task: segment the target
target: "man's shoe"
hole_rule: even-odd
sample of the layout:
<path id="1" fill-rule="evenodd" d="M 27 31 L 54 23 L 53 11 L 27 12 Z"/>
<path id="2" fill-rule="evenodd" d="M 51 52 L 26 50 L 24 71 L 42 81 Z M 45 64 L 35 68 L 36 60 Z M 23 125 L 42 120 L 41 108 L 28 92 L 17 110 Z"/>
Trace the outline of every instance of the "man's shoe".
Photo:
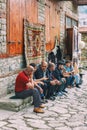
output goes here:
<path id="1" fill-rule="evenodd" d="M 50 97 L 49 99 L 53 101 L 55 100 L 55 97 Z"/>
<path id="2" fill-rule="evenodd" d="M 48 103 L 48 100 L 46 99 L 44 99 L 45 103 Z"/>
<path id="3" fill-rule="evenodd" d="M 48 103 L 48 100 L 44 99 L 42 100 L 41 101 L 42 104 Z"/>
<path id="4" fill-rule="evenodd" d="M 63 92 L 68 93 L 68 91 L 64 90 L 63 91 Z"/>
<path id="5" fill-rule="evenodd" d="M 57 95 L 56 91 L 53 95 L 54 96 L 56 97 Z"/>
<path id="6" fill-rule="evenodd" d="M 60 92 L 58 92 L 57 96 L 63 96 L 64 94 Z"/>
<path id="7" fill-rule="evenodd" d="M 80 87 L 77 83 L 76 86 L 77 88 L 81 88 Z"/>
<path id="8" fill-rule="evenodd" d="M 38 106 L 41 108 L 45 108 L 45 106 L 43 105 Z"/>
<path id="9" fill-rule="evenodd" d="M 44 111 L 40 108 L 34 108 L 33 112 L 38 113 L 44 113 Z"/>

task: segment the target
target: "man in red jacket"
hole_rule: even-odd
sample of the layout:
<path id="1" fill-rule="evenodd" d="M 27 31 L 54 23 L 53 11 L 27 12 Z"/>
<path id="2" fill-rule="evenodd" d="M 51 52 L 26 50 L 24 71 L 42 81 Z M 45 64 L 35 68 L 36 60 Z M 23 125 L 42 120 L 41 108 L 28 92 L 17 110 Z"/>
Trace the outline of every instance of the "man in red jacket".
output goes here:
<path id="1" fill-rule="evenodd" d="M 37 88 L 36 89 L 36 85 L 34 81 L 33 80 L 33 76 L 34 68 L 31 66 L 28 67 L 23 71 L 19 73 L 16 79 L 15 88 L 15 94 L 17 98 L 21 98 L 22 99 L 26 98 L 30 96 L 33 96 L 34 108 L 34 112 L 39 113 L 44 113 L 44 111 L 40 108 L 44 108 L 44 107 L 41 103 L 40 93 L 39 92 Z"/>

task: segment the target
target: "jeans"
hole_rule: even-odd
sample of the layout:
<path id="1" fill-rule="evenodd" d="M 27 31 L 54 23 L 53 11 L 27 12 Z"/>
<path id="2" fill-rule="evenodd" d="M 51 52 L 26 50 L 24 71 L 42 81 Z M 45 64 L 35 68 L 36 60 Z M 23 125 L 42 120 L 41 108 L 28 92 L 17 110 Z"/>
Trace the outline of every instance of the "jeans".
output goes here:
<path id="1" fill-rule="evenodd" d="M 55 86 L 50 84 L 49 84 L 47 88 L 47 93 L 46 98 L 48 99 L 53 96 L 55 90 Z"/>
<path id="2" fill-rule="evenodd" d="M 75 77 L 71 75 L 71 76 L 66 78 L 66 82 L 67 86 L 73 86 L 73 83 L 75 79 Z"/>
<path id="3" fill-rule="evenodd" d="M 43 93 L 46 98 L 47 92 L 47 87 L 48 87 L 47 83 L 44 83 L 44 85 L 40 85 L 40 86 L 43 90 Z"/>
<path id="4" fill-rule="evenodd" d="M 77 85 L 78 84 L 80 83 L 80 78 L 79 74 L 78 74 L 74 75 L 74 77 Z"/>
<path id="5" fill-rule="evenodd" d="M 58 86 L 58 92 L 62 92 L 65 88 L 65 83 L 61 82 L 62 84 Z"/>
<path id="6" fill-rule="evenodd" d="M 41 104 L 41 99 L 40 94 L 37 88 L 33 88 L 35 89 L 31 89 L 25 90 L 21 92 L 15 92 L 16 97 L 22 99 L 24 99 L 30 96 L 33 96 L 34 107 L 39 107 Z"/>

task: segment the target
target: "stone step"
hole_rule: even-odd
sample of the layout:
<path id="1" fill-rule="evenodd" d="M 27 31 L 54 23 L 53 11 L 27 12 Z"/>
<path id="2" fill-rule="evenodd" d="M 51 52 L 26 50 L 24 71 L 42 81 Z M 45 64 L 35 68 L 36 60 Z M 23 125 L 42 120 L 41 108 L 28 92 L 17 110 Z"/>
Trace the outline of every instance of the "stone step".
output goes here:
<path id="1" fill-rule="evenodd" d="M 25 99 L 19 99 L 15 98 L 15 94 L 13 93 L 14 94 L 9 94 L 6 96 L 0 99 L 0 109 L 5 109 L 6 110 L 18 112 L 19 111 L 31 104 L 32 100 L 32 97 L 29 97 Z"/>

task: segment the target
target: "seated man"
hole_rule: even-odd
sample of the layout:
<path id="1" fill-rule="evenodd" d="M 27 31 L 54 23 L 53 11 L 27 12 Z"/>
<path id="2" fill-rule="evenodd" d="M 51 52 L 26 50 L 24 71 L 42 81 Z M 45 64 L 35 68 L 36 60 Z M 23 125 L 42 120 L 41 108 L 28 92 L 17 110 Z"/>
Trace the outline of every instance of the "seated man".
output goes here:
<path id="1" fill-rule="evenodd" d="M 79 83 L 80 85 L 80 78 L 79 71 L 76 61 L 74 59 L 73 63 L 73 67 L 74 73 L 75 83 L 77 88 L 80 88 Z"/>
<path id="2" fill-rule="evenodd" d="M 47 92 L 49 91 L 50 87 L 50 85 L 48 88 L 48 81 L 49 83 L 48 78 L 48 70 L 47 69 L 48 65 L 46 61 L 42 61 L 41 64 L 42 65 L 39 65 L 35 73 L 35 78 L 38 79 L 44 79 L 42 80 L 43 82 L 45 84 L 40 86 L 42 87 L 45 98 L 47 98 L 47 94 L 48 96 Z"/>
<path id="3" fill-rule="evenodd" d="M 55 69 L 55 64 L 51 62 L 48 64 L 48 85 L 49 89 L 47 93 L 47 98 L 53 100 L 55 100 L 54 94 L 57 81 L 53 78 L 53 72 Z"/>
<path id="4" fill-rule="evenodd" d="M 57 67 L 53 73 L 53 77 L 59 81 L 59 84 L 57 88 L 58 96 L 62 96 L 64 93 L 65 92 L 67 93 L 66 89 L 65 91 L 66 85 L 64 84 L 66 84 L 66 80 L 67 79 L 63 78 L 63 64 L 65 64 L 61 61 L 59 61 Z"/>
<path id="5" fill-rule="evenodd" d="M 63 75 L 66 79 L 66 83 L 68 88 L 71 88 L 73 85 L 75 79 L 73 74 L 74 74 L 73 68 L 71 64 L 71 61 L 67 60 L 65 64 L 64 69 Z"/>
<path id="6" fill-rule="evenodd" d="M 15 93 L 16 97 L 22 99 L 26 98 L 30 96 L 33 96 L 34 108 L 34 112 L 39 113 L 44 113 L 44 111 L 40 108 L 44 108 L 45 107 L 41 104 L 41 100 L 39 92 L 37 88 L 35 88 L 35 82 L 34 82 L 32 77 L 33 77 L 34 68 L 31 66 L 28 67 L 23 71 L 19 73 L 16 79 L 15 88 Z"/>
<path id="7" fill-rule="evenodd" d="M 30 67 L 31 65 L 34 69 L 33 78 L 35 82 L 37 85 L 35 86 L 37 86 L 40 93 L 43 104 L 44 103 L 48 102 L 45 100 L 44 99 L 43 88 L 42 90 L 41 85 L 44 85 L 43 80 L 46 80 L 48 78 L 43 78 L 45 77 L 38 79 L 36 79 L 35 74 L 35 73 L 37 69 L 37 65 L 34 63 L 30 63 Z"/>

